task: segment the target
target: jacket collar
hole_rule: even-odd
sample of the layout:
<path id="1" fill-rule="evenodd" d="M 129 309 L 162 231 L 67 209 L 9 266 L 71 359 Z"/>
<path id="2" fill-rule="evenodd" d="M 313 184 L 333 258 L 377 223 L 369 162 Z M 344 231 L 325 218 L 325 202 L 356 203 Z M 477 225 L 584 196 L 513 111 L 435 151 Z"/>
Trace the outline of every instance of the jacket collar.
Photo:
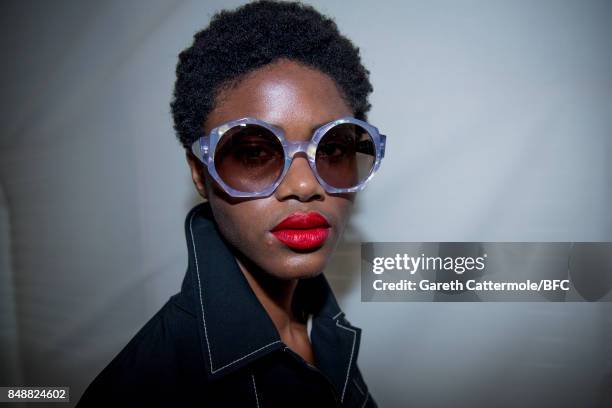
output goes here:
<path id="1" fill-rule="evenodd" d="M 212 380 L 234 371 L 269 353 L 285 347 L 273 322 L 257 298 L 237 264 L 230 246 L 220 234 L 208 203 L 202 203 L 193 208 L 186 216 L 185 229 L 189 255 L 187 272 L 183 282 L 179 301 L 198 317 L 201 348 L 205 358 L 207 377 Z M 353 326 L 346 320 L 324 275 L 320 274 L 313 278 L 299 280 L 295 295 L 302 299 L 313 299 L 307 306 L 313 315 L 311 335 L 311 341 L 318 367 L 330 379 L 343 401 L 350 374 L 354 370 L 359 347 L 361 329 Z"/>

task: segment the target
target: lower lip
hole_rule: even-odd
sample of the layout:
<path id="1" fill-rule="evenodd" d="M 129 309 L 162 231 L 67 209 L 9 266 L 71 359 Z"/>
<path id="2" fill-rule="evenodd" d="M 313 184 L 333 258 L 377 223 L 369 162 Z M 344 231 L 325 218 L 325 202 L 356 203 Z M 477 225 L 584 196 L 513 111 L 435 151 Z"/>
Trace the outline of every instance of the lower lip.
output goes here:
<path id="1" fill-rule="evenodd" d="M 319 247 L 323 245 L 329 234 L 330 227 L 319 227 L 318 228 L 304 229 L 285 229 L 272 232 L 275 237 L 289 247 L 295 249 L 311 249 Z"/>

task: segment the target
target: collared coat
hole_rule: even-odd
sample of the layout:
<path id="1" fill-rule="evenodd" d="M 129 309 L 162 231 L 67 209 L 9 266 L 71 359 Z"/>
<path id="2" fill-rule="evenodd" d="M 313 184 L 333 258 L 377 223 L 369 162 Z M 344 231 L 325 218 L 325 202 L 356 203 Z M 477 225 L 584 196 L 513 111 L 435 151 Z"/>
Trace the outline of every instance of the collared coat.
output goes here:
<path id="1" fill-rule="evenodd" d="M 188 249 L 188 267 L 180 292 L 171 297 L 88 387 L 76 407 L 137 405 L 141 406 L 212 407 L 377 407 L 357 364 L 361 329 L 350 324 L 341 310 L 324 275 L 299 281 L 295 293 L 311 316 L 310 338 L 317 367 L 309 364 L 282 341 L 276 328 L 240 270 L 228 244 L 220 234 L 212 216 L 209 204 L 203 203 L 193 208 L 186 217 L 185 226 Z"/>

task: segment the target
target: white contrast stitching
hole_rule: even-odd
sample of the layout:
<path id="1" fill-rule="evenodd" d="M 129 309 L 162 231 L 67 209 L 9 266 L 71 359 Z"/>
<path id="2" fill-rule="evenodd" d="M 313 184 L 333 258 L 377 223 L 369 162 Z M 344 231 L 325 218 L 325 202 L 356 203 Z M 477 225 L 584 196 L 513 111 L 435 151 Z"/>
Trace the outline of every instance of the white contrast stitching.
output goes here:
<path id="1" fill-rule="evenodd" d="M 214 372 L 213 373 L 223 369 L 236 363 L 241 360 L 242 360 L 259 351 L 272 345 L 276 343 L 280 343 L 281 341 L 282 340 L 277 340 L 255 350 L 231 362 L 210 372 Z"/>
<path id="2" fill-rule="evenodd" d="M 254 391 L 256 402 L 256 406 L 259 408 L 259 403 L 257 391 L 254 374 L 251 375 L 252 379 L 252 380 Z"/>
<path id="3" fill-rule="evenodd" d="M 331 320 L 334 320 L 338 317 L 344 312 L 341 311 L 339 312 L 331 318 L 333 319 Z"/>
<path id="4" fill-rule="evenodd" d="M 198 282 L 199 296 L 203 320 L 203 324 L 206 342 L 209 355 L 211 373 L 214 371 L 212 367 L 213 365 L 212 359 L 212 355 L 209 342 L 207 333 L 207 329 L 205 319 L 205 315 L 203 306 L 202 293 L 200 278 L 198 260 L 194 237 L 192 227 L 192 222 L 195 215 L 199 210 L 195 210 L 192 214 L 190 218 L 190 232 L 191 236 L 195 262 Z"/>
<path id="5" fill-rule="evenodd" d="M 350 370 L 351 365 L 355 346 L 356 338 L 357 337 L 356 332 L 354 329 L 349 328 L 342 325 L 337 321 L 336 320 L 336 325 L 339 327 L 343 328 L 346 330 L 353 332 L 353 341 L 349 363 L 347 369 L 346 378 L 341 397 L 341 402 L 343 402 L 344 397 L 346 389 L 348 382 Z"/>
<path id="6" fill-rule="evenodd" d="M 205 320 L 205 316 L 202 297 L 202 288 L 199 271 L 199 267 L 194 235 L 193 236 L 192 223 L 193 219 L 195 215 L 199 210 L 199 209 L 192 213 L 189 223 L 190 234 L 191 236 L 197 275 L 198 282 L 199 296 L 203 320 L 203 324 L 205 337 L 207 345 L 209 355 L 210 367 L 211 374 L 212 374 L 234 364 L 239 361 L 255 353 L 276 343 L 282 342 L 280 340 L 276 340 L 245 355 L 217 369 L 213 369 L 213 360 L 208 337 L 207 333 L 207 329 Z"/>

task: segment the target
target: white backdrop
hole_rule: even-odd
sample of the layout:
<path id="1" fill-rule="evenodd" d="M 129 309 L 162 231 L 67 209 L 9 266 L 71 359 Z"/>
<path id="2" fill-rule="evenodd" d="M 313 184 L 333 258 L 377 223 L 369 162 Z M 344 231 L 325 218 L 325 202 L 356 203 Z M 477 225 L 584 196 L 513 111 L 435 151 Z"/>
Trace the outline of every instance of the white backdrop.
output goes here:
<path id="1" fill-rule="evenodd" d="M 361 303 L 359 287 L 359 241 L 612 241 L 612 3 L 608 1 L 444 1 L 315 1 L 311 4 L 335 18 L 341 30 L 359 46 L 375 88 L 369 120 L 388 135 L 387 156 L 380 172 L 360 197 L 353 221 L 331 267 L 326 272 L 350 321 L 364 330 L 359 363 L 374 396 L 381 406 L 538 406 L 543 399 L 564 401 L 554 406 L 594 406 L 604 371 L 612 369 L 612 321 L 610 304 Z M 3 2 L 0 15 L 3 58 L 0 152 L 0 384 L 70 385 L 74 403 L 91 380 L 179 287 L 187 265 L 183 226 L 185 213 L 197 202 L 181 148 L 174 138 L 169 106 L 178 52 L 190 44 L 193 33 L 206 25 L 214 11 L 243 3 L 236 1 L 138 1 L 74 2 Z"/>

